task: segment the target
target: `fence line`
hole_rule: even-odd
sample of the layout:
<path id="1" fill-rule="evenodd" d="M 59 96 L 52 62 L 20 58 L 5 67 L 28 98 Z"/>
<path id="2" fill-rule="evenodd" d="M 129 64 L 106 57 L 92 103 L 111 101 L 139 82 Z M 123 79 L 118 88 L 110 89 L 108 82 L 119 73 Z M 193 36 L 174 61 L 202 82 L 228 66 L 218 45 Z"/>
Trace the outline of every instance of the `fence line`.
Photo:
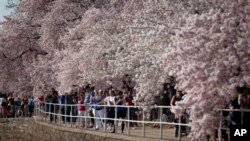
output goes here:
<path id="1" fill-rule="evenodd" d="M 85 109 L 85 115 L 83 116 L 77 115 L 73 115 L 73 109 L 78 107 L 79 106 L 84 106 L 84 104 L 68 104 L 48 103 L 45 102 L 40 104 L 36 103 L 35 106 L 35 115 L 45 115 L 47 114 L 55 118 L 57 116 L 61 117 L 59 119 L 59 124 L 61 125 L 62 118 L 64 118 L 66 123 L 66 119 L 70 117 L 70 125 L 72 128 L 72 119 L 74 118 L 78 118 L 85 119 L 85 130 L 86 128 L 86 123 L 87 119 L 94 119 L 94 126 L 96 122 L 96 120 L 103 120 L 105 121 L 104 126 L 104 130 L 106 133 L 106 120 L 110 120 L 114 121 L 115 130 L 116 132 L 118 131 L 117 124 L 119 122 L 128 122 L 127 126 L 127 135 L 130 135 L 130 123 L 138 123 L 142 124 L 142 128 L 141 135 L 143 137 L 145 137 L 145 132 L 146 124 L 159 124 L 160 126 L 159 138 L 163 139 L 163 133 L 162 135 L 163 129 L 162 125 L 178 125 L 180 130 L 182 125 L 183 126 L 189 126 L 189 124 L 181 123 L 180 116 L 179 121 L 179 123 L 169 122 L 163 122 L 161 121 L 162 115 L 162 110 L 165 109 L 169 109 L 172 107 L 170 106 L 155 106 L 155 108 L 160 108 L 160 121 L 146 121 L 145 113 L 142 110 L 142 120 L 133 120 L 129 118 L 130 114 L 130 110 L 133 108 L 141 108 L 140 106 L 136 106 L 110 105 L 88 105 Z M 115 108 L 115 118 L 107 118 L 106 116 L 102 117 L 94 117 L 96 116 L 91 117 L 87 114 L 87 110 L 90 106 L 91 107 L 95 110 L 97 106 L 99 107 L 103 107 L 104 111 L 105 111 L 107 107 L 111 107 Z M 126 114 L 127 119 L 123 119 L 117 118 L 117 109 L 120 108 L 126 108 L 127 112 L 127 116 Z M 69 108 L 70 106 L 70 113 L 68 116 L 66 113 L 66 109 Z M 181 140 L 181 135 L 179 129 L 178 140 Z M 51 106 L 54 111 L 56 109 L 60 112 L 51 112 Z M 64 108 L 64 114 L 62 114 L 60 109 L 61 109 Z M 43 105 L 44 109 L 41 108 L 43 103 Z"/>
<path id="2" fill-rule="evenodd" d="M 78 106 L 86 106 L 83 104 L 68 104 L 46 103 L 35 103 L 35 115 L 38 116 L 42 117 L 46 122 L 46 117 L 47 113 L 50 117 L 53 117 L 54 122 L 58 117 L 59 121 L 59 125 L 62 125 L 62 118 L 64 118 L 64 122 L 67 123 L 67 118 L 70 118 L 70 127 L 73 127 L 73 122 L 73 118 L 77 118 L 84 119 L 85 129 L 87 128 L 87 120 L 92 119 L 94 119 L 94 127 L 96 130 L 96 120 L 100 120 L 103 121 L 104 119 L 104 132 L 106 132 L 106 120 L 110 120 L 114 121 L 115 132 L 119 131 L 117 130 L 118 122 L 127 122 L 127 135 L 131 135 L 130 128 L 130 123 L 138 123 L 142 124 L 141 133 L 141 137 L 145 137 L 145 132 L 146 124 L 159 124 L 160 128 L 159 131 L 159 135 L 157 138 L 163 139 L 163 125 L 173 125 L 178 126 L 178 136 L 177 140 L 179 141 L 182 140 L 182 127 L 190 128 L 190 124 L 188 123 L 182 123 L 182 120 L 180 115 L 179 118 L 178 123 L 174 122 L 164 122 L 162 121 L 163 109 L 169 109 L 172 107 L 170 106 L 155 106 L 153 107 L 160 110 L 160 121 L 146 121 L 145 118 L 145 114 L 143 110 L 142 113 L 142 120 L 132 120 L 129 118 L 130 114 L 130 110 L 133 108 L 142 108 L 139 106 L 133 106 L 111 105 L 89 105 L 85 107 L 85 115 L 83 116 L 77 114 L 79 113 L 75 113 L 78 115 L 74 115 L 74 110 L 78 111 Z M 111 107 L 115 108 L 115 118 L 108 118 L 104 115 L 103 117 L 96 117 L 94 116 L 92 117 L 87 114 L 87 110 L 90 106 L 93 110 L 94 108 L 95 114 L 93 115 L 97 115 L 96 110 L 96 106 L 101 107 L 102 107 L 105 111 L 107 107 Z M 244 112 L 250 112 L 250 110 L 248 109 L 217 109 L 220 114 L 222 118 L 223 116 L 223 112 L 241 112 L 241 124 L 243 124 L 243 120 Z M 127 119 L 118 119 L 117 116 L 117 109 L 119 108 L 126 108 L 127 116 L 126 114 Z M 222 139 L 222 130 L 224 130 L 228 131 L 230 129 L 222 126 L 223 122 L 221 122 L 225 119 L 221 119 L 220 121 L 220 125 L 218 130 L 219 134 L 219 141 L 223 140 Z M 70 112 L 68 116 L 67 114 L 67 108 L 69 108 L 70 106 Z M 64 107 L 64 114 L 62 114 L 61 108 L 62 110 Z M 77 123 L 77 119 L 74 119 L 75 121 L 74 122 Z M 53 107 L 53 112 L 52 109 L 52 105 Z M 78 123 L 79 125 L 79 120 Z"/>

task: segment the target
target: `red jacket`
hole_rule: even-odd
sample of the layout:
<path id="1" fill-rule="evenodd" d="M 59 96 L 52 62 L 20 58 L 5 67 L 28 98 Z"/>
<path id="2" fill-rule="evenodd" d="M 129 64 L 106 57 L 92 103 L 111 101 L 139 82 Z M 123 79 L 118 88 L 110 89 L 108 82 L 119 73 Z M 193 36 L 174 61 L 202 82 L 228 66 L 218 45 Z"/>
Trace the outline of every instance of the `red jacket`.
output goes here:
<path id="1" fill-rule="evenodd" d="M 85 107 L 83 103 L 83 99 L 81 98 L 78 99 L 78 105 L 79 103 L 78 107 L 78 111 L 84 111 L 85 109 Z M 80 104 L 81 104 L 81 105 L 80 106 Z"/>

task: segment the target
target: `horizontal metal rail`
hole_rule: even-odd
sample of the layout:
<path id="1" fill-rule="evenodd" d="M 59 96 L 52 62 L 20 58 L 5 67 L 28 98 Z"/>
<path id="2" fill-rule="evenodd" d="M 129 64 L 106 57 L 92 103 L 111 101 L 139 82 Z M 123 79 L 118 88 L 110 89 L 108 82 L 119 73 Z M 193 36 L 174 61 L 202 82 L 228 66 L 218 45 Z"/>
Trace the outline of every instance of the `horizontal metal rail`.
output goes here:
<path id="1" fill-rule="evenodd" d="M 169 109 L 174 107 L 168 106 L 154 106 L 155 109 L 159 109 L 160 111 L 160 116 L 159 121 L 148 121 L 146 120 L 144 111 L 142 111 L 142 120 L 133 120 L 129 118 L 131 109 L 135 109 L 136 108 L 140 109 L 143 107 L 139 106 L 135 106 L 115 105 L 104 105 L 82 104 L 66 104 L 52 103 L 40 102 L 36 102 L 35 105 L 35 115 L 37 116 L 44 117 L 44 115 L 49 115 L 54 117 L 54 119 L 57 117 L 62 117 L 58 119 L 61 126 L 61 121 L 63 117 L 64 119 L 65 123 L 67 118 L 70 118 L 70 124 L 72 128 L 72 119 L 75 118 L 80 119 L 84 119 L 85 121 L 85 129 L 87 124 L 87 122 L 86 121 L 90 119 L 94 119 L 94 126 L 97 120 L 104 121 L 105 121 L 104 126 L 104 130 L 106 133 L 106 120 L 109 120 L 114 121 L 114 125 L 116 129 L 118 121 L 119 122 L 124 122 L 128 123 L 128 128 L 127 127 L 128 133 L 126 134 L 131 135 L 130 130 L 130 125 L 129 123 L 140 123 L 142 126 L 142 137 L 146 137 L 145 130 L 145 124 L 155 124 L 159 125 L 160 129 L 159 136 L 158 138 L 163 138 L 163 125 L 169 125 L 174 126 L 179 129 L 178 130 L 178 136 L 177 140 L 182 140 L 181 131 L 182 133 L 181 128 L 183 127 L 190 128 L 190 124 L 188 123 L 182 123 L 182 120 L 180 115 L 178 121 L 179 122 L 174 122 L 164 121 L 163 123 L 162 119 L 161 121 L 163 112 L 161 111 L 164 109 Z M 96 113 L 96 107 L 102 107 L 102 110 L 106 111 L 107 108 L 113 107 L 115 112 L 115 114 L 114 118 L 109 118 L 105 116 L 105 113 L 102 117 L 90 116 L 89 117 L 87 110 L 94 109 Z M 248 109 L 216 109 L 222 116 L 222 112 L 250 112 L 250 110 Z M 122 118 L 117 118 L 118 107 L 119 108 L 126 108 L 126 119 Z M 78 111 L 78 106 L 85 106 L 85 108 L 84 115 L 79 115 L 75 113 L 76 115 L 73 114 L 73 110 Z M 227 132 L 230 128 L 222 127 L 222 119 L 221 118 L 220 122 L 219 133 L 219 137 L 221 141 L 221 130 L 226 130 Z M 60 113 L 62 108 L 64 108 L 64 114 Z M 66 114 L 68 109 L 70 109 L 70 113 Z M 243 118 L 241 118 L 241 122 L 243 125 Z M 53 105 L 53 111 L 50 110 Z M 186 118 L 188 119 L 188 115 L 186 115 L 187 117 Z M 43 104 L 43 108 L 41 108 L 42 106 Z"/>

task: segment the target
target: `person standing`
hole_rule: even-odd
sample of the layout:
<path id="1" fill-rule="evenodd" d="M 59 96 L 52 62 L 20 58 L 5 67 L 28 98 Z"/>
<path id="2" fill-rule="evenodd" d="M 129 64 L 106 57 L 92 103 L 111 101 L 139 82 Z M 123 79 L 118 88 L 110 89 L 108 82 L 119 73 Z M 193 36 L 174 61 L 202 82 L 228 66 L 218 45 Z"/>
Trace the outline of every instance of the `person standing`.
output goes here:
<path id="1" fill-rule="evenodd" d="M 14 98 L 12 94 L 13 93 L 10 93 L 7 100 L 8 102 L 8 107 L 10 112 L 9 112 L 11 117 L 13 117 L 13 119 L 15 115 L 14 106 Z"/>
<path id="2" fill-rule="evenodd" d="M 95 121 L 95 129 L 98 130 L 99 130 L 99 127 L 103 126 L 102 119 L 96 119 L 98 118 L 102 118 L 104 117 L 103 108 L 103 107 L 97 105 L 101 105 L 99 104 L 102 100 L 101 94 L 100 96 L 101 91 L 99 91 L 95 90 L 94 96 L 92 96 L 91 101 L 92 106 L 93 104 L 92 111 L 92 112 L 95 118 L 96 118 Z"/>
<path id="3" fill-rule="evenodd" d="M 28 97 L 26 96 L 24 96 L 22 100 L 21 108 L 23 112 L 23 114 L 26 118 L 27 117 L 29 112 L 28 101 Z"/>
<path id="4" fill-rule="evenodd" d="M 84 122 L 86 118 L 84 117 L 86 112 L 85 112 L 84 97 L 82 94 L 80 94 L 78 100 L 78 116 L 80 116 L 79 119 L 80 123 L 80 127 L 84 127 L 85 123 L 86 122 Z"/>
<path id="5" fill-rule="evenodd" d="M 115 133 L 115 128 L 112 126 L 114 126 L 115 110 L 115 108 L 111 105 L 115 105 L 115 92 L 114 90 L 110 90 L 109 92 L 109 96 L 108 96 L 100 103 L 104 102 L 109 106 L 111 107 L 107 107 L 107 118 L 111 118 L 108 120 L 107 121 L 107 122 L 109 125 L 107 129 L 107 130 L 113 132 L 111 133 Z"/>
<path id="6" fill-rule="evenodd" d="M 89 105 L 91 101 L 90 101 L 92 94 L 91 90 L 90 85 L 88 85 L 85 87 L 85 91 L 86 90 L 84 95 L 85 95 L 84 99 L 84 103 L 86 107 L 87 112 L 89 117 L 93 117 L 93 113 L 92 112 L 91 107 L 87 106 Z M 91 128 L 92 128 L 94 124 L 94 119 L 92 118 L 90 118 L 88 124 L 89 122 L 89 126 L 86 127 Z"/>
<path id="7" fill-rule="evenodd" d="M 62 115 L 61 117 L 64 124 L 66 120 L 66 116 L 63 116 L 66 114 L 65 109 L 65 102 L 66 98 L 65 100 L 65 94 L 61 94 L 63 95 L 60 95 L 59 99 L 60 105 L 61 116 Z"/>
<path id="8" fill-rule="evenodd" d="M 124 88 L 123 93 L 125 97 L 125 101 L 127 106 L 134 106 L 133 101 L 133 99 L 132 92 L 129 92 L 126 88 L 125 90 Z M 129 120 L 135 120 L 136 119 L 135 116 L 136 116 L 135 113 L 135 108 L 134 107 L 130 107 L 129 110 Z M 129 122 L 130 126 L 130 127 L 134 128 L 134 126 L 133 122 Z"/>
<path id="9" fill-rule="evenodd" d="M 46 112 L 50 113 L 49 114 L 50 122 L 54 121 L 53 120 L 52 112 L 54 109 L 54 105 L 52 105 L 53 97 L 52 98 L 52 94 L 50 91 L 49 93 L 46 97 L 45 99 L 46 105 Z"/>
<path id="10" fill-rule="evenodd" d="M 239 95 L 238 99 L 238 103 L 240 107 L 240 109 L 244 110 L 245 109 L 250 109 L 250 95 L 249 88 L 245 88 L 245 90 L 243 90 L 242 94 Z M 241 113 L 241 116 L 244 116 L 240 119 L 243 119 L 243 125 L 248 126 L 246 127 L 250 127 L 250 120 L 249 122 L 250 116 L 250 112 L 245 112 Z"/>
<path id="11" fill-rule="evenodd" d="M 55 114 L 57 114 L 59 109 L 58 100 L 58 93 L 53 87 L 53 96 L 52 94 L 53 99 L 52 102 L 54 106 L 54 113 L 53 111 L 54 115 L 53 115 L 55 119 L 54 118 L 56 124 L 57 119 L 57 115 Z"/>
<path id="12" fill-rule="evenodd" d="M 229 123 L 229 127 L 237 125 L 240 125 L 241 117 L 241 116 L 240 112 L 234 111 L 232 112 L 230 112 L 229 115 L 230 118 Z M 236 90 L 234 91 L 232 91 L 230 95 L 231 95 L 231 99 L 229 108 L 232 109 L 240 109 L 239 99 L 239 95 Z"/>
<path id="13" fill-rule="evenodd" d="M 125 107 L 121 107 L 125 105 L 125 99 L 123 95 L 123 92 L 119 91 L 118 96 L 116 101 L 117 109 L 117 119 L 118 119 L 120 118 L 125 119 L 127 114 L 127 108 Z M 122 133 L 123 133 L 125 125 L 124 121 L 122 121 L 121 125 L 121 129 Z"/>
<path id="14" fill-rule="evenodd" d="M 17 96 L 14 98 L 14 105 L 15 117 L 18 117 L 20 115 L 18 113 L 21 106 L 21 98 Z"/>
<path id="15" fill-rule="evenodd" d="M 66 118 L 66 122 L 70 123 L 71 121 L 71 117 L 70 116 L 72 113 L 71 109 L 73 109 L 71 107 L 73 103 L 73 94 L 71 91 L 70 94 L 66 95 L 66 113 L 67 117 Z"/>
<path id="16" fill-rule="evenodd" d="M 29 116 L 32 117 L 34 110 L 34 96 L 29 96 L 28 101 L 29 112 Z"/>
<path id="17" fill-rule="evenodd" d="M 0 114 L 0 118 L 5 118 L 7 115 L 7 102 L 5 98 L 6 97 L 1 97 L 0 100 L 0 111 L 1 109 Z"/>
<path id="18" fill-rule="evenodd" d="M 172 98 L 170 104 L 172 106 L 176 106 L 176 102 L 183 100 L 182 99 L 182 95 L 181 91 L 176 91 L 176 93 Z M 174 123 L 175 122 L 176 123 L 180 123 L 178 122 L 183 123 L 183 119 L 182 115 L 180 119 L 179 116 L 180 115 L 175 115 Z M 175 125 L 175 137 L 178 137 L 179 127 L 179 125 Z M 178 120 L 181 119 L 181 121 Z M 181 128 L 183 128 L 182 125 Z M 181 134 L 180 132 L 179 134 Z"/>
<path id="19" fill-rule="evenodd" d="M 72 98 L 73 100 L 73 102 L 72 111 L 73 109 L 72 114 L 73 115 L 72 122 L 76 123 L 75 122 L 77 121 L 77 117 L 76 117 L 78 114 L 78 105 L 77 107 L 78 101 L 78 96 L 76 90 L 74 90 Z"/>

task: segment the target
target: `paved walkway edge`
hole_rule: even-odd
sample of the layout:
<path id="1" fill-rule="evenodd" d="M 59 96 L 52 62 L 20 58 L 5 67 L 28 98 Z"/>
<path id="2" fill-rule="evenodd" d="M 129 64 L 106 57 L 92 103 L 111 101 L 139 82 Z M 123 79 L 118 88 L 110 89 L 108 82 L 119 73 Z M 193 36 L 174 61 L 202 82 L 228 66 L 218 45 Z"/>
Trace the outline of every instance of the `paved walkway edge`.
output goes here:
<path id="1" fill-rule="evenodd" d="M 51 124 L 35 120 L 34 120 L 36 124 L 42 125 L 51 128 L 62 131 L 66 132 L 70 132 L 79 133 L 87 134 L 95 136 L 98 136 L 104 138 L 110 138 L 118 140 L 129 141 L 169 141 L 171 140 L 162 139 L 158 139 L 148 138 L 138 137 L 130 136 L 126 135 L 103 132 L 95 131 L 91 131 L 83 129 L 73 128 L 62 126 L 57 125 L 55 124 Z"/>

